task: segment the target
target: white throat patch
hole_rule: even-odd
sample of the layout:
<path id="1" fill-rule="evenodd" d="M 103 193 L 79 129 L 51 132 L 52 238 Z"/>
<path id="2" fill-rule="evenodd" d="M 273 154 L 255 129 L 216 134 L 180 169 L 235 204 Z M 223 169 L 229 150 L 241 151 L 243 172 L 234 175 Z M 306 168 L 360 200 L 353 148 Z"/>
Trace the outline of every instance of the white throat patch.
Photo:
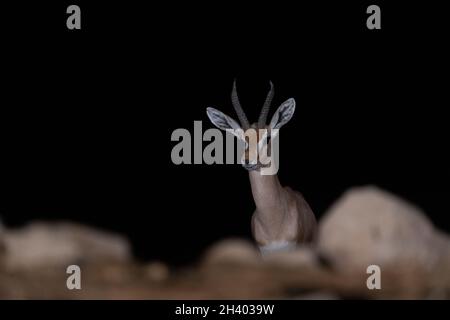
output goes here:
<path id="1" fill-rule="evenodd" d="M 270 253 L 277 252 L 286 251 L 290 251 L 294 250 L 298 247 L 297 246 L 296 242 L 282 241 L 273 241 L 267 245 L 259 247 L 260 251 L 263 256 Z"/>

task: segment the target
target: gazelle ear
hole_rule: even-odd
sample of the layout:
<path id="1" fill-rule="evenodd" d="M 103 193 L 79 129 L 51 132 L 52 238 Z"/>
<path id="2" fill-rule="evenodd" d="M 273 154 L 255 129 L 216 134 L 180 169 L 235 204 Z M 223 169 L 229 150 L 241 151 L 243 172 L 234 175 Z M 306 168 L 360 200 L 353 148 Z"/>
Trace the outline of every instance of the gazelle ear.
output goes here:
<path id="1" fill-rule="evenodd" d="M 240 125 L 233 119 L 215 108 L 209 107 L 207 109 L 207 114 L 211 122 L 218 128 L 224 130 L 232 129 L 233 130 L 241 129 Z"/>
<path id="2" fill-rule="evenodd" d="M 294 113 L 295 109 L 295 101 L 292 97 L 286 101 L 280 105 L 280 106 L 276 111 L 273 116 L 270 123 L 270 128 L 273 129 L 279 129 L 291 119 Z"/>
<path id="3" fill-rule="evenodd" d="M 245 137 L 244 139 L 243 131 L 241 127 L 235 120 L 216 109 L 211 107 L 207 107 L 207 113 L 208 117 L 213 124 L 218 128 L 229 132 L 245 142 Z"/>

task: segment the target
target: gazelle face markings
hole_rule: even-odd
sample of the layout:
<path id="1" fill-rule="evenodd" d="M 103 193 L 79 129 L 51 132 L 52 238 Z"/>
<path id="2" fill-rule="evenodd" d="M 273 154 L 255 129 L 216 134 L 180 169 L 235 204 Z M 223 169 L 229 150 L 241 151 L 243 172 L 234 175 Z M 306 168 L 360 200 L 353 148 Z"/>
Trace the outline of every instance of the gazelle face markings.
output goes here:
<path id="1" fill-rule="evenodd" d="M 241 163 L 244 168 L 248 170 L 256 170 L 264 166 L 270 165 L 271 160 L 269 155 L 271 150 L 270 141 L 270 130 L 268 126 L 266 126 L 263 128 L 257 128 L 257 124 L 253 124 L 250 129 L 249 129 L 244 132 L 245 141 L 246 141 L 245 147 L 245 151 L 242 156 Z"/>
<path id="2" fill-rule="evenodd" d="M 250 171 L 270 166 L 271 172 L 274 158 L 273 153 L 277 159 L 278 153 L 278 143 L 273 144 L 273 140 L 278 134 L 278 130 L 291 119 L 295 110 L 295 100 L 291 98 L 282 103 L 273 116 L 269 124 L 266 125 L 267 117 L 272 99 L 274 95 L 273 84 L 271 83 L 271 88 L 268 94 L 257 123 L 250 125 L 248 120 L 241 106 L 237 95 L 235 81 L 231 97 L 233 106 L 239 118 L 240 124 L 232 118 L 224 114 L 220 111 L 214 108 L 207 108 L 207 114 L 212 123 L 220 129 L 228 131 L 244 142 L 245 148 L 241 160 L 243 167 Z"/>

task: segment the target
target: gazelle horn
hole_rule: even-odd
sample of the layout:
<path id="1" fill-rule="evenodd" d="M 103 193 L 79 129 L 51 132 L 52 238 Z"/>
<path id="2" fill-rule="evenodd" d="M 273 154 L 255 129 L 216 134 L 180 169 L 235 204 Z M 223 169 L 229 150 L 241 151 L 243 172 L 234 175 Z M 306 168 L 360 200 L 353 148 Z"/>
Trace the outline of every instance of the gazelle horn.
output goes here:
<path id="1" fill-rule="evenodd" d="M 242 127 L 246 131 L 250 126 L 249 122 L 244 112 L 240 103 L 237 95 L 236 84 L 236 80 L 234 80 L 233 84 L 233 88 L 231 96 L 232 103 Z"/>
<path id="2" fill-rule="evenodd" d="M 258 121 L 258 127 L 261 128 L 264 126 L 265 126 L 268 114 L 271 104 L 272 100 L 274 96 L 274 87 L 272 82 L 270 80 L 270 90 L 267 96 L 264 104 L 261 110 L 261 112 Z"/>

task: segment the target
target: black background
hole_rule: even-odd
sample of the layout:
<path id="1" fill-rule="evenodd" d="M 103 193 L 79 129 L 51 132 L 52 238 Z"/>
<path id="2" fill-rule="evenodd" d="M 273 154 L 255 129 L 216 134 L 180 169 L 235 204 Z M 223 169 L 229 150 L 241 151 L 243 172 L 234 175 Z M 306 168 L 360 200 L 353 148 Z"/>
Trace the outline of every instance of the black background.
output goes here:
<path id="1" fill-rule="evenodd" d="M 234 117 L 230 101 L 232 81 L 237 77 L 240 99 L 249 117 L 255 121 L 267 93 L 269 79 L 275 84 L 274 108 L 292 96 L 298 101 L 295 117 L 281 131 L 279 176 L 282 183 L 302 192 L 319 218 L 339 195 L 353 185 L 375 184 L 420 205 L 440 229 L 450 231 L 450 199 L 447 128 L 448 88 L 448 39 L 443 8 L 429 3 L 396 2 L 396 6 L 384 2 L 348 3 L 344 1 L 300 3 L 262 2 L 244 6 L 241 2 L 144 4 L 136 2 L 56 2 L 2 5 L 2 72 L 0 126 L 1 133 L 0 216 L 8 226 L 18 226 L 35 219 L 59 220 L 69 219 L 128 234 L 133 243 L 136 255 L 143 259 L 162 259 L 176 264 L 194 261 L 206 246 L 224 237 L 239 236 L 250 238 L 250 218 L 254 207 L 246 171 L 238 165 L 173 165 L 170 156 L 172 147 L 171 134 L 177 127 L 193 131 L 193 120 L 202 120 L 204 129 L 212 127 L 206 116 L 205 107 L 213 106 Z M 66 29 L 66 9 L 69 4 L 79 4 L 82 12 L 82 30 Z M 369 4 L 379 4 L 382 12 L 382 30 L 366 29 L 366 9 Z"/>

